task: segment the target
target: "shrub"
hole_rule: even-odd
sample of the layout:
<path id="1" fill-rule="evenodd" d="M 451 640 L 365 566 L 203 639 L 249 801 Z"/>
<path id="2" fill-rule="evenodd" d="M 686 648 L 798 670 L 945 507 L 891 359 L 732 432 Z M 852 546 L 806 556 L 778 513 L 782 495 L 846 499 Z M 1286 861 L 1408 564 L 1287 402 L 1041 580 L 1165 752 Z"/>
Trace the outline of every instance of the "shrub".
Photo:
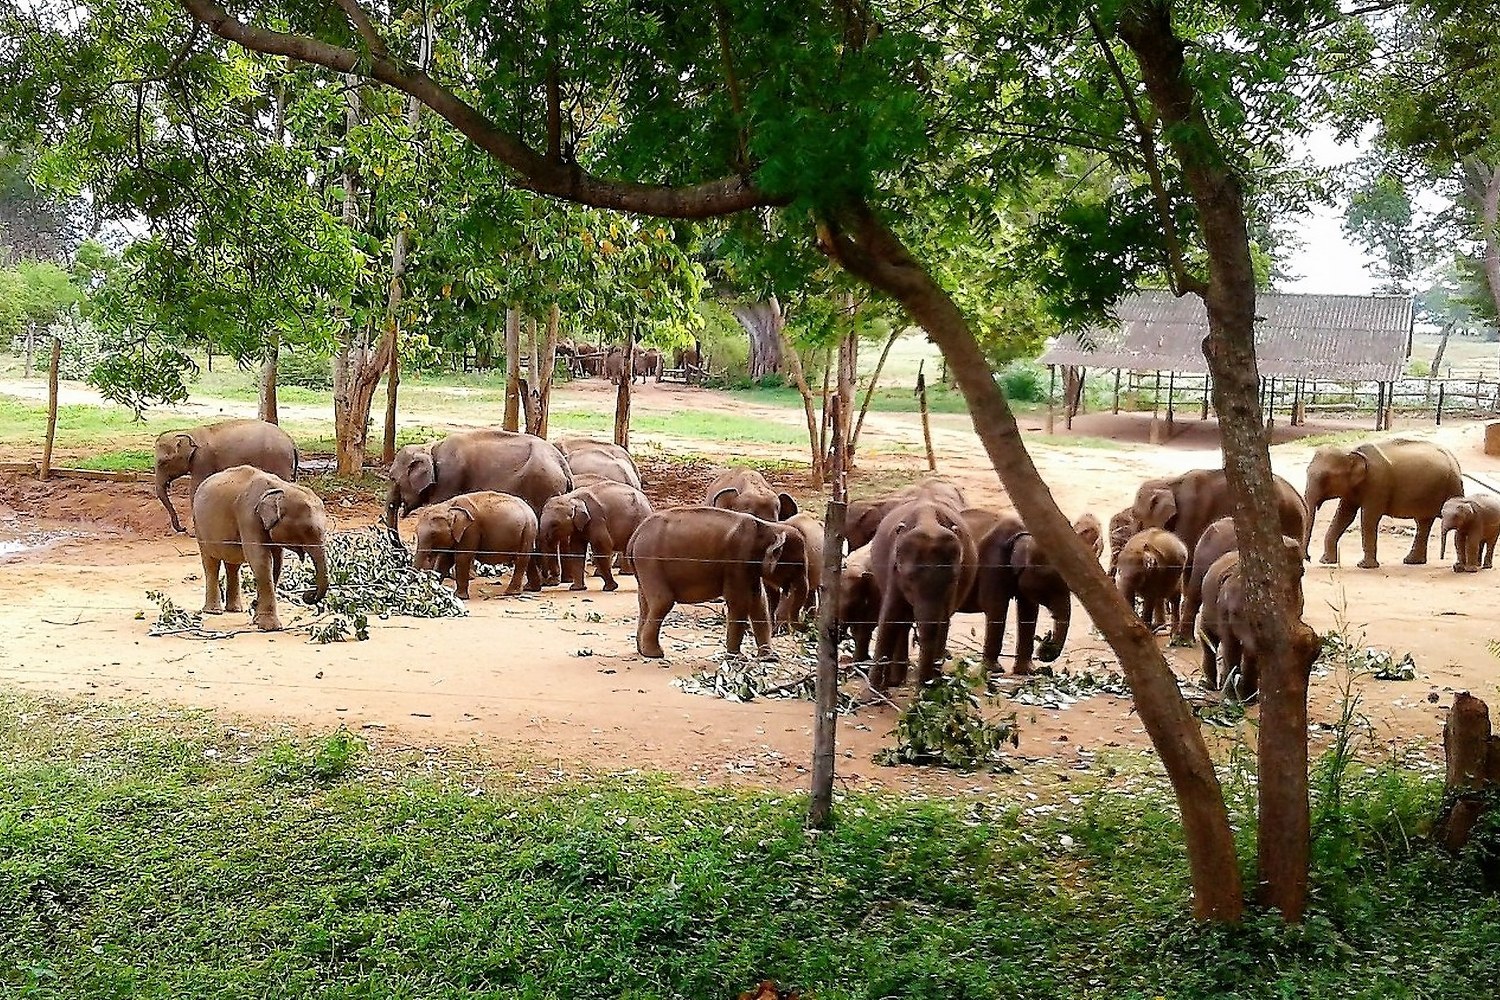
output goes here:
<path id="1" fill-rule="evenodd" d="M 278 359 L 277 378 L 279 384 L 294 386 L 320 391 L 332 390 L 333 384 L 331 358 L 328 354 L 311 350 L 296 350 L 282 353 Z"/>
<path id="2" fill-rule="evenodd" d="M 1048 377 L 1043 367 L 1038 362 L 1027 360 L 1017 360 L 1006 365 L 998 374 L 998 379 L 1007 398 L 1012 402 L 1044 402 L 1047 398 Z"/>

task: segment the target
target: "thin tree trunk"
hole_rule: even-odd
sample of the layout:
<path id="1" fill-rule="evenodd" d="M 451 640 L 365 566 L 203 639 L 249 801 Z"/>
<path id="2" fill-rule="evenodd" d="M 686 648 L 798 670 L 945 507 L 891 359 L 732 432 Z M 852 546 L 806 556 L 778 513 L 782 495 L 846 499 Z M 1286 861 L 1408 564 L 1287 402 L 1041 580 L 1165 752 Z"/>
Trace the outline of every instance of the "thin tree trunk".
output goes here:
<path id="1" fill-rule="evenodd" d="M 920 420 L 923 435 L 928 473 L 936 471 L 935 455 L 931 434 L 927 391 L 924 372 L 925 360 L 920 363 L 916 381 L 915 393 L 918 397 Z"/>
<path id="2" fill-rule="evenodd" d="M 1162 134 L 1182 166 L 1184 179 L 1197 207 L 1210 276 L 1208 284 L 1197 289 L 1205 301 L 1210 326 L 1204 352 L 1213 378 L 1214 405 L 1219 417 L 1224 463 L 1234 507 L 1249 623 L 1263 654 L 1260 684 L 1258 857 L 1259 901 L 1280 910 L 1286 921 L 1300 921 L 1305 910 L 1310 852 L 1307 733 L 1307 693 L 1309 673 L 1318 648 L 1317 635 L 1286 606 L 1294 578 L 1293 558 L 1282 545 L 1267 437 L 1260 419 L 1258 367 L 1254 348 L 1255 286 L 1240 180 L 1219 145 L 1186 72 L 1183 43 L 1174 33 L 1167 6 L 1144 2 L 1125 11 L 1119 33 L 1134 55 L 1162 125 Z"/>
<path id="3" fill-rule="evenodd" d="M 846 301 L 850 319 L 851 327 L 839 347 L 837 377 L 837 396 L 839 403 L 836 411 L 835 432 L 836 447 L 842 447 L 847 463 L 852 462 L 852 424 L 856 386 L 858 359 L 857 307 L 852 295 L 848 295 Z"/>
<path id="4" fill-rule="evenodd" d="M 509 431 L 519 431 L 521 415 L 519 375 L 520 331 L 520 314 L 518 309 L 513 306 L 507 309 L 505 325 L 504 349 L 506 372 L 505 395 L 502 429 Z"/>
<path id="5" fill-rule="evenodd" d="M 821 405 L 817 448 L 820 455 L 824 456 L 824 467 L 828 466 L 827 457 L 830 453 L 829 438 L 831 418 L 830 405 L 830 388 L 833 364 L 830 351 L 825 347 L 820 405 Z"/>
<path id="6" fill-rule="evenodd" d="M 624 347 L 624 369 L 617 388 L 614 433 L 614 443 L 623 448 L 629 449 L 629 440 L 631 401 L 631 392 L 633 384 L 633 364 L 636 334 L 633 328 Z"/>
<path id="7" fill-rule="evenodd" d="M 534 317 L 526 316 L 523 320 L 527 344 L 524 352 L 528 362 L 528 372 L 526 377 L 518 380 L 519 395 L 523 410 L 525 430 L 530 434 L 536 434 L 539 423 L 538 401 L 540 392 L 536 386 L 537 372 L 539 368 L 537 322 Z"/>
<path id="8" fill-rule="evenodd" d="M 51 345 L 48 380 L 48 419 L 39 474 L 40 480 L 45 481 L 50 477 L 56 432 L 59 398 L 59 373 L 61 349 L 61 338 L 53 337 Z"/>
<path id="9" fill-rule="evenodd" d="M 1439 343 L 1434 355 L 1430 373 L 1431 378 L 1441 378 L 1440 370 L 1451 334 L 1457 323 L 1456 319 L 1450 318 L 1445 324 L 1441 331 Z M 1428 390 L 1430 397 L 1431 385 L 1429 381 Z"/>
<path id="10" fill-rule="evenodd" d="M 544 347 L 541 360 L 543 367 L 540 373 L 533 373 L 533 378 L 539 386 L 538 393 L 538 429 L 534 432 L 540 437 L 546 438 L 549 430 L 550 396 L 554 378 L 560 323 L 560 306 L 554 301 L 549 307 Z"/>
<path id="11" fill-rule="evenodd" d="M 838 710 L 839 609 L 842 555 L 847 497 L 845 474 L 845 453 L 837 437 L 831 462 L 834 490 L 833 497 L 826 509 L 822 580 L 819 596 L 816 698 L 811 802 L 809 812 L 809 826 L 824 829 L 831 824 L 836 754 L 836 730 Z M 846 423 L 841 414 L 835 413 L 835 423 Z M 835 396 L 834 407 L 839 408 L 840 398 Z M 808 553 L 810 559 L 819 555 Z"/>
<path id="12" fill-rule="evenodd" d="M 1482 219 L 1485 249 L 1484 256 L 1484 268 L 1495 309 L 1500 314 L 1500 165 L 1485 164 L 1488 175 L 1482 199 Z"/>
<path id="13" fill-rule="evenodd" d="M 900 333 L 899 327 L 893 327 L 879 358 L 869 384 L 850 438 L 849 455 L 852 463 L 863 424 L 884 367 L 893 345 Z"/>
<path id="14" fill-rule="evenodd" d="M 1198 918 L 1238 922 L 1244 908 L 1234 838 L 1221 788 L 1200 729 L 1156 643 L 1063 515 L 1027 452 L 1018 425 L 965 318 L 949 296 L 866 205 L 857 204 L 823 224 L 824 243 L 843 267 L 875 288 L 892 295 L 941 348 L 968 406 L 974 428 L 1016 509 L 1120 659 L 1143 724 L 1164 764 L 1179 804 L 1193 888 L 1193 912 Z"/>
<path id="15" fill-rule="evenodd" d="M 810 474 L 812 489 L 821 490 L 824 485 L 824 463 L 820 448 L 817 413 L 810 388 L 807 382 L 799 354 L 793 345 L 787 340 L 782 325 L 777 332 L 782 341 L 781 352 L 786 361 L 796 387 L 802 399 L 812 458 Z"/>
<path id="16" fill-rule="evenodd" d="M 391 353 L 386 383 L 387 393 L 382 450 L 382 465 L 389 468 L 394 461 L 396 447 L 398 400 L 400 377 L 399 345 Z"/>
<path id="17" fill-rule="evenodd" d="M 273 329 L 268 333 L 264 347 L 264 354 L 258 380 L 258 419 L 274 424 L 279 424 L 278 380 L 280 339 L 278 332 Z"/>

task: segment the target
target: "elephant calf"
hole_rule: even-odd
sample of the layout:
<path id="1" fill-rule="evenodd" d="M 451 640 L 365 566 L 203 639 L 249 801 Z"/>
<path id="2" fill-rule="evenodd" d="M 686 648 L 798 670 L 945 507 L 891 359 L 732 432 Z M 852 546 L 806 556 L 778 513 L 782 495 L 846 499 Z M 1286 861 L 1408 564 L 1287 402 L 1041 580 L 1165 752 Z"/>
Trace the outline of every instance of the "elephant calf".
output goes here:
<path id="1" fill-rule="evenodd" d="M 1071 626 L 1072 596 L 1060 573 L 1049 562 L 1018 516 L 1005 516 L 985 538 L 979 550 L 974 605 L 985 614 L 986 622 L 982 659 L 988 673 L 999 673 L 999 662 L 1010 604 L 1014 601 L 1017 613 L 1017 641 L 1013 671 L 1019 675 L 1032 673 L 1033 657 L 1049 663 L 1061 655 Z M 1097 538 L 1098 519 L 1086 514 L 1074 522 L 1074 528 L 1086 545 Z M 1038 611 L 1045 606 L 1053 620 L 1052 630 L 1037 642 Z"/>
<path id="2" fill-rule="evenodd" d="M 544 560 L 560 559 L 560 578 L 571 578 L 571 591 L 585 591 L 585 564 L 591 551 L 597 574 L 603 579 L 605 592 L 619 589 L 611 570 L 611 564 L 617 552 L 623 553 L 631 537 L 640 525 L 652 512 L 652 506 L 643 491 L 622 483 L 594 479 L 591 485 L 578 488 L 547 501 L 543 508 L 538 528 L 538 546 Z"/>
<path id="3" fill-rule="evenodd" d="M 1200 538 L 1193 552 L 1191 563 L 1185 575 L 1183 606 L 1178 625 L 1173 634 L 1173 642 L 1184 645 L 1192 645 L 1195 620 L 1202 605 L 1203 581 L 1210 567 L 1222 556 L 1237 549 L 1237 534 L 1232 517 L 1224 517 L 1213 522 Z"/>
<path id="4" fill-rule="evenodd" d="M 663 620 L 676 603 L 702 603 L 722 597 L 725 601 L 727 649 L 738 655 L 747 626 L 752 630 L 760 657 L 773 659 L 767 591 L 772 590 L 798 608 L 806 598 L 808 558 L 802 534 L 793 528 L 734 511 L 705 507 L 693 507 L 654 513 L 643 521 L 627 545 L 627 555 L 636 569 L 639 609 L 637 648 L 641 656 L 655 659 L 664 656 L 659 636 Z"/>
<path id="5" fill-rule="evenodd" d="M 805 612 L 815 613 L 823 579 L 823 551 L 826 537 L 823 525 L 813 514 L 800 512 L 785 520 L 786 526 L 794 529 L 802 535 L 806 555 L 808 584 L 806 599 L 796 608 L 768 594 L 776 606 L 772 608 L 774 621 L 778 630 L 787 628 Z"/>
<path id="6" fill-rule="evenodd" d="M 1490 494 L 1476 494 L 1466 497 L 1448 499 L 1441 508 L 1440 558 L 1445 558 L 1448 533 L 1453 531 L 1456 561 L 1453 567 L 1455 572 L 1478 572 L 1480 568 L 1492 569 L 1495 545 L 1500 535 L 1500 498 Z"/>
<path id="7" fill-rule="evenodd" d="M 204 572 L 205 614 L 242 611 L 239 566 L 250 564 L 256 583 L 255 626 L 263 631 L 281 630 L 276 600 L 276 585 L 280 578 L 284 549 L 311 560 L 315 567 L 315 586 L 302 597 L 309 604 L 321 601 L 327 593 L 326 516 L 322 500 L 308 489 L 245 464 L 208 476 L 193 496 L 193 516 Z M 225 571 L 225 596 L 221 607 L 219 578 L 221 564 Z"/>
<path id="8" fill-rule="evenodd" d="M 643 482 L 637 467 L 626 449 L 614 443 L 582 438 L 569 438 L 557 442 L 555 447 L 564 456 L 575 479 L 575 485 L 582 485 L 578 477 L 589 475 L 643 489 Z"/>
<path id="9" fill-rule="evenodd" d="M 1153 631 L 1163 626 L 1169 611 L 1174 634 L 1180 625 L 1183 576 L 1189 560 L 1187 548 L 1177 536 L 1166 530 L 1158 528 L 1146 528 L 1135 535 L 1125 544 L 1119 556 L 1117 585 L 1126 601 L 1134 608 L 1139 604 L 1141 618 Z"/>
<path id="10" fill-rule="evenodd" d="M 870 659 L 871 643 L 877 624 L 881 601 L 880 591 L 871 566 L 871 547 L 867 545 L 856 549 L 847 556 L 840 577 L 839 608 L 838 621 L 841 627 L 847 626 L 854 640 L 854 662 L 867 664 Z"/>
<path id="11" fill-rule="evenodd" d="M 538 531 L 536 515 L 525 501 L 513 495 L 491 491 L 479 491 L 465 494 L 426 508 L 418 521 L 415 567 L 445 576 L 452 572 L 458 597 L 467 601 L 474 563 L 478 561 L 495 564 L 510 562 L 514 568 L 503 594 L 513 595 L 521 592 L 524 575 L 527 589 L 535 591 L 541 588 L 540 570 L 534 557 Z"/>
<path id="12" fill-rule="evenodd" d="M 1261 653 L 1257 638 L 1248 621 L 1247 603 L 1239 552 L 1233 551 L 1220 556 L 1209 568 L 1203 579 L 1203 603 L 1197 632 L 1201 647 L 1203 679 L 1207 687 L 1233 693 L 1243 702 L 1257 694 Z M 1290 562 L 1296 567 L 1287 612 L 1300 620 L 1304 605 L 1303 584 L 1303 540 L 1283 536 Z"/>
<path id="13" fill-rule="evenodd" d="M 1119 556 L 1126 543 L 1141 529 L 1141 525 L 1134 512 L 1133 507 L 1127 507 L 1111 517 L 1108 530 L 1110 557 L 1108 572 L 1111 579 L 1117 578 Z"/>
<path id="14" fill-rule="evenodd" d="M 736 468 L 720 473 L 708 486 L 704 502 L 707 506 L 733 510 L 749 514 L 767 521 L 785 521 L 797 514 L 799 509 L 795 500 L 788 493 L 775 491 L 761 473 L 755 470 Z"/>

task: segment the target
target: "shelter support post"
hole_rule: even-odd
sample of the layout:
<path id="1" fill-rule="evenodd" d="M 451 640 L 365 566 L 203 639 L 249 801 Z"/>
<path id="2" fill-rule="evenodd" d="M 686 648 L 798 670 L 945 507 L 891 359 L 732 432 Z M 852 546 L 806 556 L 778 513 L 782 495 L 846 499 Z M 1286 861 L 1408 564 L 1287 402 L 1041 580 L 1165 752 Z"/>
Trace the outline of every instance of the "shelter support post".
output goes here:
<path id="1" fill-rule="evenodd" d="M 1160 444 L 1161 439 L 1160 418 L 1161 373 L 1159 369 L 1155 373 L 1155 388 L 1153 394 L 1153 405 L 1149 439 L 1152 446 Z"/>
<path id="2" fill-rule="evenodd" d="M 1383 425 L 1383 421 L 1385 406 L 1385 388 L 1386 384 L 1383 382 L 1377 382 L 1377 399 L 1375 429 L 1379 431 L 1384 429 Z"/>
<path id="3" fill-rule="evenodd" d="M 1113 406 L 1113 413 L 1118 416 L 1120 408 L 1120 395 L 1122 370 L 1118 368 L 1115 371 L 1114 387 Z"/>
<path id="4" fill-rule="evenodd" d="M 1049 436 L 1055 433 L 1055 401 L 1056 365 L 1049 364 L 1049 384 L 1047 402 L 1046 432 Z"/>
<path id="5" fill-rule="evenodd" d="M 1274 427 L 1274 418 L 1276 403 L 1277 380 L 1273 375 L 1268 382 L 1268 386 L 1265 427 L 1268 432 Z"/>
<path id="6" fill-rule="evenodd" d="M 1204 374 L 1200 421 L 1206 421 L 1208 417 L 1210 398 L 1210 386 L 1211 376 L 1208 372 Z"/>
<path id="7" fill-rule="evenodd" d="M 1437 426 L 1441 426 L 1444 405 L 1445 393 L 1445 383 L 1438 381 L 1438 389 L 1435 416 L 1435 422 Z"/>
<path id="8" fill-rule="evenodd" d="M 1173 433 L 1175 419 L 1174 408 L 1175 384 L 1175 371 L 1169 373 L 1166 420 L 1167 435 L 1169 440 Z"/>

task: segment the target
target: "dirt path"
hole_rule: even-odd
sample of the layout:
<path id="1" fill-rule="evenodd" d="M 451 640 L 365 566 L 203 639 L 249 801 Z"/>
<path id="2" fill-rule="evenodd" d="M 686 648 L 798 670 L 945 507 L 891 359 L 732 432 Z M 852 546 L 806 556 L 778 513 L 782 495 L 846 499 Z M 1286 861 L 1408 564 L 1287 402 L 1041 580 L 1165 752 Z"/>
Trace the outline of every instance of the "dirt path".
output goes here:
<path id="1" fill-rule="evenodd" d="M 671 682 L 713 662 L 723 636 L 712 607 L 686 609 L 667 629 L 668 658 L 662 666 L 633 656 L 634 580 L 614 594 L 553 592 L 516 599 L 489 598 L 494 585 L 482 585 L 466 619 L 376 622 L 369 642 L 318 646 L 293 633 L 270 636 L 244 630 L 221 642 L 146 636 L 156 612 L 144 592 L 158 589 L 188 608 L 201 601 L 200 567 L 191 540 L 171 535 L 146 485 L 0 483 L 0 540 L 59 528 L 88 535 L 0 559 L 0 631 L 17 639 L 0 646 L 0 681 L 17 687 L 103 697 L 161 699 L 327 728 L 342 724 L 389 741 L 482 746 L 491 756 L 529 766 L 600 770 L 661 769 L 694 781 L 803 786 L 810 752 L 811 705 L 801 701 L 726 702 L 684 693 Z M 1455 575 L 1446 566 L 1404 567 L 1399 557 L 1410 540 L 1386 533 L 1381 570 L 1311 566 L 1307 578 L 1307 618 L 1322 631 L 1341 625 L 1373 645 L 1416 654 L 1417 681 L 1357 681 L 1361 706 L 1382 743 L 1434 742 L 1452 689 L 1493 696 L 1500 665 L 1486 647 L 1496 637 L 1497 574 Z M 1091 509 L 1103 519 L 1128 502 L 1141 478 L 1219 463 L 1212 429 L 1188 424 L 1163 448 L 1147 445 L 1145 417 L 1081 417 L 1072 436 L 1044 437 L 1038 419 L 1025 422 L 1042 473 L 1069 514 Z M 1060 709 L 1020 706 L 1021 756 L 1039 763 L 1022 773 L 1063 773 L 1088 765 L 1099 750 L 1145 748 L 1145 736 L 1127 701 L 1103 696 Z M 932 791 L 987 786 L 992 779 L 877 767 L 870 756 L 888 742 L 894 711 L 866 710 L 841 724 L 840 778 L 845 787 L 891 786 Z M 860 458 L 865 478 L 919 473 L 920 429 L 911 415 L 870 414 Z M 977 505 L 998 502 L 993 473 L 964 418 L 942 417 L 933 429 L 942 472 L 961 482 Z M 685 388 L 648 386 L 635 401 L 643 409 L 722 408 L 761 419 L 798 422 L 799 413 Z M 1467 470 L 1500 482 L 1500 462 L 1480 454 L 1478 424 L 1444 427 L 1436 436 L 1458 453 Z M 1074 670 L 1106 668 L 1112 657 L 1080 611 L 1061 667 Z M 1311 448 L 1292 441 L 1274 450 L 1277 471 L 1299 485 Z M 1336 716 L 1342 678 L 1314 678 L 1314 716 L 1325 722 Z M 344 498 L 330 504 L 339 528 L 371 523 L 374 506 Z M 724 453 L 756 459 L 796 459 L 799 448 L 723 443 Z M 980 622 L 966 616 L 954 624 L 955 643 L 971 652 L 980 641 Z M 641 449 L 702 451 L 702 443 L 643 435 Z M 1196 651 L 1168 652 L 1184 678 L 1196 671 Z M 580 402 L 605 395 L 586 386 L 575 391 Z M 784 658 L 797 655 L 792 640 L 778 639 Z M 451 416 L 475 419 L 456 401 Z"/>

